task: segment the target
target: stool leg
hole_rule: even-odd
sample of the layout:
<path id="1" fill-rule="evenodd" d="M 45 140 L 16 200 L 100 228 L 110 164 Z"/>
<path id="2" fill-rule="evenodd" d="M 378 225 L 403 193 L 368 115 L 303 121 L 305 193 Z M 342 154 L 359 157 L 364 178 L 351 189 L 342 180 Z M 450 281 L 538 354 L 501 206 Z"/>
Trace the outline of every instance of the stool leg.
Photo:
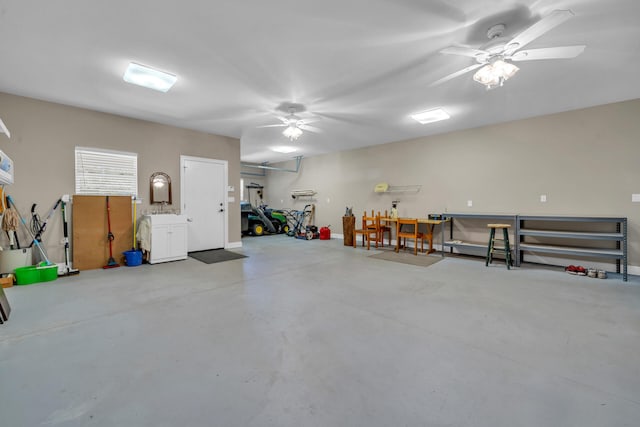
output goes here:
<path id="1" fill-rule="evenodd" d="M 509 270 L 511 265 L 512 265 L 511 252 L 510 248 L 508 231 L 505 227 L 503 230 L 503 236 L 505 248 L 505 259 L 507 266 Z"/>
<path id="2" fill-rule="evenodd" d="M 491 228 L 490 231 L 490 236 L 488 246 L 487 255 L 486 257 L 485 266 L 488 266 L 492 261 L 493 250 L 495 233 L 495 228 Z"/>

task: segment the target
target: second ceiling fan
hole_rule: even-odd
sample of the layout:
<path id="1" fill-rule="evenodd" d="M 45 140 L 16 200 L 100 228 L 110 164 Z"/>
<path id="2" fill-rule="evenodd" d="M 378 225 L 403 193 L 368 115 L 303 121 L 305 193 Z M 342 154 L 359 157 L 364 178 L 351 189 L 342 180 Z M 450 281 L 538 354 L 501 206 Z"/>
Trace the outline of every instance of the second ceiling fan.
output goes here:
<path id="1" fill-rule="evenodd" d="M 280 127 L 285 127 L 282 133 L 291 141 L 297 140 L 303 133 L 303 131 L 308 131 L 316 133 L 322 133 L 321 129 L 308 125 L 319 120 L 319 118 L 302 118 L 297 115 L 305 111 L 307 109 L 301 104 L 290 104 L 285 106 L 279 105 L 278 110 L 286 110 L 289 114 L 285 116 L 275 116 L 283 123 L 269 125 L 259 126 L 259 128 Z"/>
<path id="2" fill-rule="evenodd" d="M 552 47 L 544 48 L 521 50 L 525 46 L 552 29 L 575 15 L 569 10 L 555 10 L 511 39 L 506 41 L 502 36 L 506 27 L 502 24 L 497 24 L 490 27 L 487 32 L 487 36 L 490 40 L 486 45 L 479 49 L 462 46 L 453 46 L 443 49 L 440 53 L 470 57 L 476 60 L 475 64 L 448 75 L 434 82 L 431 86 L 438 85 L 474 70 L 479 69 L 474 75 L 474 80 L 484 85 L 489 89 L 502 85 L 520 69 L 511 62 L 550 59 L 563 59 L 574 58 L 583 52 L 586 46 L 582 45 Z"/>

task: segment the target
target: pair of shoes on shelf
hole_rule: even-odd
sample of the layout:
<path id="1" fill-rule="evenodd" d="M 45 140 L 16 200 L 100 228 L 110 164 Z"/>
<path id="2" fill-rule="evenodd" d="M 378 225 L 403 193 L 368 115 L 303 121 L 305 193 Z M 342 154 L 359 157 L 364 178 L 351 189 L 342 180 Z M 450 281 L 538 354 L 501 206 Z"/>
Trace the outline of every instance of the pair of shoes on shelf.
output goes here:
<path id="1" fill-rule="evenodd" d="M 587 275 L 587 270 L 582 266 L 577 266 L 571 265 L 567 267 L 566 266 L 565 270 L 567 273 L 576 275 L 585 276 Z"/>
<path id="2" fill-rule="evenodd" d="M 607 279 L 607 272 L 604 270 L 598 270 L 594 268 L 589 268 L 587 271 L 587 276 L 591 278 Z"/>

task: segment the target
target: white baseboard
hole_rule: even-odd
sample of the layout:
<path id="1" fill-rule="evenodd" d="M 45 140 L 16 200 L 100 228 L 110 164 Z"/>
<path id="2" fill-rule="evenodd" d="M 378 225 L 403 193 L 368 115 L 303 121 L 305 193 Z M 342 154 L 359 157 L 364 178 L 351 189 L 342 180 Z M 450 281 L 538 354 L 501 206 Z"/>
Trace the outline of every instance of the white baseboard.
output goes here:
<path id="1" fill-rule="evenodd" d="M 225 248 L 226 249 L 233 249 L 242 248 L 242 241 L 237 241 L 239 242 L 228 242 Z"/>

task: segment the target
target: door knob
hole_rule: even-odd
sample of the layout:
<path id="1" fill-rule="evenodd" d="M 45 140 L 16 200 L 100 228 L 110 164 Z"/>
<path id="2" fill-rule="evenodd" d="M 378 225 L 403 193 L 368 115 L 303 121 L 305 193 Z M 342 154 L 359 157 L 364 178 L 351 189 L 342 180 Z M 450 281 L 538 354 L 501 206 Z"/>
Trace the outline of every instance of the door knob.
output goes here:
<path id="1" fill-rule="evenodd" d="M 187 220 L 187 222 L 193 222 L 193 219 L 188 217 Z"/>

